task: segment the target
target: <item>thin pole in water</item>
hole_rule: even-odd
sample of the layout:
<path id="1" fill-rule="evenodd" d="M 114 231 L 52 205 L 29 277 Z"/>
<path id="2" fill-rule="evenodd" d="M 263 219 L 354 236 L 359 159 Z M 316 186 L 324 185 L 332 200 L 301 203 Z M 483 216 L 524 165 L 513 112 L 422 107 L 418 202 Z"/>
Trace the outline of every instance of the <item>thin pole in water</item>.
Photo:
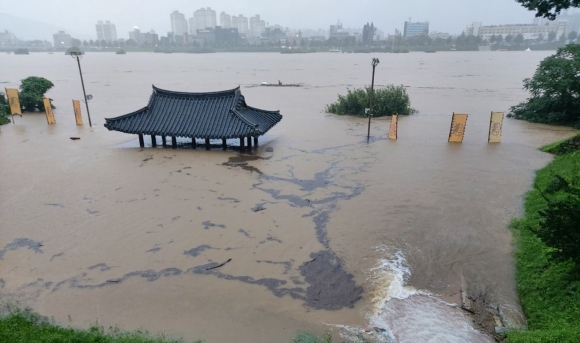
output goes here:
<path id="1" fill-rule="evenodd" d="M 371 91 L 369 103 L 368 119 L 368 122 L 367 143 L 369 142 L 370 136 L 370 129 L 372 113 L 372 103 L 374 92 L 374 83 L 375 69 L 376 65 L 378 65 L 379 61 L 377 58 L 373 58 L 372 61 L 373 72 L 372 73 L 372 78 Z"/>
<path id="2" fill-rule="evenodd" d="M 88 104 L 88 100 L 86 94 L 83 77 L 80 62 L 79 55 L 77 54 L 75 55 L 78 65 L 80 75 L 82 86 L 85 102 L 90 127 L 92 127 L 92 125 L 89 108 Z"/>

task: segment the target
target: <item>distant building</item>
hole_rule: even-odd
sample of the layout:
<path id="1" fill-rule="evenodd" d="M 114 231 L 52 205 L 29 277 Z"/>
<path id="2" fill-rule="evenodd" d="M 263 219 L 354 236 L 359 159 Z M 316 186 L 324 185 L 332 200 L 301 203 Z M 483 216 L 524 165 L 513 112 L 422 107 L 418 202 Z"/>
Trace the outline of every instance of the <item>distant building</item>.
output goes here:
<path id="1" fill-rule="evenodd" d="M 433 40 L 440 39 L 445 39 L 443 40 L 450 38 L 450 34 L 448 33 L 434 32 L 430 32 L 428 36 Z"/>
<path id="2" fill-rule="evenodd" d="M 468 36 L 472 35 L 473 36 L 479 36 L 479 32 L 481 27 L 482 27 L 482 22 L 473 22 L 471 26 L 468 26 L 464 32 L 465 35 Z"/>
<path id="3" fill-rule="evenodd" d="M 578 13 L 568 14 L 568 11 L 564 11 L 563 15 L 558 15 L 553 23 L 557 23 L 564 22 L 566 23 L 565 32 L 566 35 L 573 31 L 577 33 L 580 33 L 580 13 Z"/>
<path id="4" fill-rule="evenodd" d="M 65 31 L 59 31 L 58 33 L 54 34 L 53 33 L 54 47 L 57 48 L 66 48 L 71 47 L 71 39 L 72 39 L 70 35 L 65 33 Z"/>
<path id="5" fill-rule="evenodd" d="M 363 45 L 367 45 L 368 46 L 373 45 L 374 37 L 376 30 L 373 23 L 372 22 L 369 26 L 368 21 L 367 23 L 363 28 L 362 37 L 362 41 Z"/>
<path id="6" fill-rule="evenodd" d="M 234 47 L 239 44 L 239 36 L 237 28 L 223 28 L 218 25 L 215 29 L 215 42 L 216 46 Z"/>
<path id="7" fill-rule="evenodd" d="M 103 40 L 111 42 L 117 41 L 116 26 L 109 21 L 106 21 L 104 24 L 103 21 L 99 21 L 96 25 L 97 37 L 97 39 L 101 41 Z"/>
<path id="8" fill-rule="evenodd" d="M 260 16 L 256 14 L 255 16 L 250 18 L 249 23 L 249 35 L 253 37 L 260 37 L 261 35 L 265 30 L 265 21 L 260 19 Z"/>
<path id="9" fill-rule="evenodd" d="M 134 30 L 129 32 L 129 36 L 131 40 L 134 40 L 137 44 L 138 45 L 142 45 L 143 43 L 141 32 L 138 27 L 134 27 Z"/>
<path id="10" fill-rule="evenodd" d="M 216 12 L 209 7 L 205 8 L 202 8 L 194 12 L 193 21 L 195 30 L 202 30 L 208 28 L 213 28 L 217 25 L 216 16 Z"/>
<path id="11" fill-rule="evenodd" d="M 429 22 L 405 22 L 404 27 L 404 31 L 403 35 L 405 38 L 409 38 L 422 35 L 428 35 L 429 33 Z"/>
<path id="12" fill-rule="evenodd" d="M 552 25 L 510 25 L 488 26 L 482 26 L 479 31 L 479 37 L 485 40 L 489 40 L 493 36 L 498 36 L 500 35 L 505 38 L 506 36 L 510 35 L 514 37 L 520 34 L 527 40 L 535 40 L 540 38 L 547 39 L 550 33 L 554 32 L 557 38 L 566 33 L 566 22 L 563 21 Z"/>
<path id="13" fill-rule="evenodd" d="M 154 30 L 149 31 L 151 32 L 146 32 L 144 33 L 140 31 L 138 27 L 135 27 L 134 30 L 129 32 L 130 39 L 134 40 L 137 44 L 139 46 L 144 44 L 154 46 L 158 44 L 159 42 L 159 38 L 158 34 L 156 34 Z"/>
<path id="14" fill-rule="evenodd" d="M 223 29 L 227 29 L 232 28 L 232 23 L 231 16 L 225 13 L 226 12 L 221 12 L 220 17 L 220 25 Z"/>
<path id="15" fill-rule="evenodd" d="M 330 25 L 329 35 L 329 39 L 334 38 L 336 38 L 340 40 L 344 38 L 346 38 L 350 36 L 350 34 L 347 30 L 343 30 L 342 25 L 342 24 L 339 20 L 336 25 Z"/>
<path id="16" fill-rule="evenodd" d="M 280 42 L 280 44 L 286 44 L 287 40 L 287 36 L 285 32 L 282 28 L 278 26 L 273 26 L 275 27 L 267 27 L 263 33 L 262 34 L 262 38 L 271 42 Z"/>
<path id="17" fill-rule="evenodd" d="M 3 31 L 5 32 L 0 32 L 0 46 L 11 46 L 16 45 L 19 40 L 17 38 L 13 33 L 7 30 Z"/>
<path id="18" fill-rule="evenodd" d="M 241 14 L 238 16 L 234 16 L 231 18 L 232 22 L 232 28 L 234 28 L 238 29 L 238 31 L 239 35 L 243 36 L 247 36 L 249 34 L 249 30 L 248 19 Z"/>
<path id="19" fill-rule="evenodd" d="M 185 15 L 177 11 L 173 11 L 170 15 L 172 32 L 174 37 L 177 36 L 182 36 L 187 34 L 188 32 L 188 23 L 185 17 Z"/>

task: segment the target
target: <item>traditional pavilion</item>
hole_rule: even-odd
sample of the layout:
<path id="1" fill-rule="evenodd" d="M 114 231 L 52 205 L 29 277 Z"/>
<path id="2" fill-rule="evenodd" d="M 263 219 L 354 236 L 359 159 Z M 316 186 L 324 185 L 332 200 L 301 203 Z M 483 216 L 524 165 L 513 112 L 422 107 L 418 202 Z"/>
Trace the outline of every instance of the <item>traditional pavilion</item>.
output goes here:
<path id="1" fill-rule="evenodd" d="M 106 118 L 105 127 L 110 130 L 139 135 L 140 146 L 144 148 L 144 135 L 150 135 L 153 147 L 157 146 L 156 136 L 161 136 L 164 148 L 166 144 L 166 137 L 171 137 L 173 149 L 177 146 L 176 137 L 192 138 L 192 147 L 196 148 L 196 139 L 204 139 L 206 149 L 210 148 L 210 139 L 221 139 L 224 151 L 227 139 L 239 139 L 242 151 L 246 146 L 251 149 L 252 143 L 257 146 L 259 136 L 263 135 L 283 118 L 278 111 L 267 111 L 251 107 L 247 105 L 239 87 L 231 90 L 203 93 L 191 93 L 163 90 L 153 86 L 153 92 L 147 106 L 132 113 L 113 118 Z"/>

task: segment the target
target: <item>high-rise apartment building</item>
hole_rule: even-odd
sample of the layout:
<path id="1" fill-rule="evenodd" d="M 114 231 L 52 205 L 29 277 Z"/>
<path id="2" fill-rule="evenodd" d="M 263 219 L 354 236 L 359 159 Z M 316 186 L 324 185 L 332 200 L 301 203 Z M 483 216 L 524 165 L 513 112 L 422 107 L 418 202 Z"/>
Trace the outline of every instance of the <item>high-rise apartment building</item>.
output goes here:
<path id="1" fill-rule="evenodd" d="M 232 22 L 232 28 L 234 28 L 238 29 L 238 33 L 241 35 L 248 35 L 249 32 L 248 19 L 241 14 L 238 16 L 234 16 L 231 18 Z"/>
<path id="2" fill-rule="evenodd" d="M 207 28 L 213 28 L 217 25 L 216 16 L 216 12 L 209 7 L 207 8 L 202 8 L 194 12 L 193 20 L 194 26 L 195 31 L 199 30 L 203 30 Z"/>
<path id="3" fill-rule="evenodd" d="M 367 23 L 363 28 L 362 37 L 362 41 L 364 45 L 372 45 L 373 43 L 376 30 L 373 23 L 372 22 L 369 26 L 368 21 Z"/>
<path id="4" fill-rule="evenodd" d="M 185 15 L 177 11 L 173 11 L 170 15 L 171 23 L 171 25 L 173 36 L 182 36 L 188 33 L 188 23 L 186 19 L 185 20 Z"/>
<path id="5" fill-rule="evenodd" d="M 265 30 L 265 21 L 260 19 L 260 17 L 257 13 L 255 16 L 250 18 L 249 23 L 249 35 L 253 37 L 260 37 L 261 35 Z"/>
<path id="6" fill-rule="evenodd" d="M 97 38 L 100 42 L 101 41 L 103 40 L 112 42 L 117 40 L 116 28 L 114 24 L 113 25 L 110 21 L 106 21 L 104 24 L 103 21 L 98 21 L 97 25 L 96 23 Z"/>
<path id="7" fill-rule="evenodd" d="M 405 22 L 403 36 L 406 38 L 423 35 L 428 35 L 429 33 L 429 22 L 414 22 L 416 23 L 409 22 Z"/>
<path id="8" fill-rule="evenodd" d="M 53 33 L 54 47 L 57 48 L 61 48 L 70 47 L 71 45 L 71 39 L 72 39 L 70 35 L 65 33 L 65 31 L 59 31 L 58 33 L 54 34 Z"/>
<path id="9" fill-rule="evenodd" d="M 226 12 L 221 12 L 220 17 L 220 25 L 223 29 L 227 29 L 232 28 L 232 25 L 231 16 L 225 13 Z"/>

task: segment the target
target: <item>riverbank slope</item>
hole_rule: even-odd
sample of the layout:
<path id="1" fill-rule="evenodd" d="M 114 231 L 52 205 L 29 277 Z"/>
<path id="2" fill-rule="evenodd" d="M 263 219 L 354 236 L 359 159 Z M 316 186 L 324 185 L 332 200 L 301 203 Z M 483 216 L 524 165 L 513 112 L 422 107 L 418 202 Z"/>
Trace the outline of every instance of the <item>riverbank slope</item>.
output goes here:
<path id="1" fill-rule="evenodd" d="M 556 155 L 556 159 L 545 168 L 538 171 L 533 187 L 525 198 L 525 217 L 511 222 L 517 244 L 515 258 L 517 273 L 517 287 L 522 307 L 527 318 L 529 331 L 512 331 L 507 334 L 507 343 L 553 342 L 580 342 L 580 280 L 571 276 L 574 266 L 573 262 L 557 262 L 550 258 L 551 248 L 534 233 L 542 220 L 542 210 L 547 209 L 547 203 L 542 194 L 550 184 L 555 175 L 563 177 L 576 186 L 580 186 L 580 135 L 546 146 L 542 150 Z"/>

